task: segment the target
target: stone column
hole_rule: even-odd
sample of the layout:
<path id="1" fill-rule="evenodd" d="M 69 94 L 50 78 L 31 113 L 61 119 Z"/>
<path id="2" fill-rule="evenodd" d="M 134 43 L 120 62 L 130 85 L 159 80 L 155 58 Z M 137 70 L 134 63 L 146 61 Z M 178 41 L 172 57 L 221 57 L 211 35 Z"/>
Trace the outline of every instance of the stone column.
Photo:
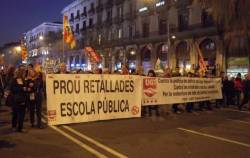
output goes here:
<path id="1" fill-rule="evenodd" d="M 152 69 L 154 69 L 157 59 L 157 48 L 155 44 L 152 44 L 151 53 L 151 61 Z"/>
<path id="2" fill-rule="evenodd" d="M 192 67 L 190 68 L 195 68 L 192 66 L 196 66 L 198 63 L 198 51 L 195 45 L 195 43 L 194 39 L 189 39 L 188 42 L 188 44 L 190 48 L 189 47 L 190 51 L 190 63 Z"/>
<path id="3" fill-rule="evenodd" d="M 221 40 L 217 38 L 216 39 L 216 71 L 218 76 L 220 72 L 220 71 L 224 71 L 225 69 L 225 62 L 222 61 L 224 61 L 223 59 L 224 55 L 222 54 L 224 54 L 223 49 L 223 44 L 222 40 Z"/>

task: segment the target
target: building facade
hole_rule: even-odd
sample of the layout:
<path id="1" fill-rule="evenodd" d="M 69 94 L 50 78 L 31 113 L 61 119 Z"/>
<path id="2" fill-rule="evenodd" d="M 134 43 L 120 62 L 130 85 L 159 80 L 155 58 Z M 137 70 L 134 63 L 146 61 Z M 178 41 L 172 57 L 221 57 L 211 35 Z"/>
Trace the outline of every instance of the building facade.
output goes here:
<path id="1" fill-rule="evenodd" d="M 53 23 L 45 22 L 25 33 L 23 39 L 27 48 L 28 54 L 28 61 L 29 63 L 38 64 L 44 64 L 46 61 L 56 59 L 60 59 L 61 52 L 59 51 L 63 48 L 59 48 L 57 49 L 54 47 L 63 47 L 56 43 L 54 42 L 62 42 L 62 27 L 63 27 L 61 23 Z"/>
<path id="2" fill-rule="evenodd" d="M 221 36 L 214 24 L 212 17 L 210 14 L 210 8 L 202 7 L 198 4 L 193 4 L 191 0 L 158 0 L 154 1 L 132 0 L 78 0 L 73 3 L 64 9 L 62 13 L 70 17 L 72 27 L 78 40 L 80 50 L 85 46 L 91 46 L 101 55 L 103 59 L 100 65 L 111 70 L 120 70 L 122 62 L 127 64 L 130 69 L 135 69 L 139 66 L 143 66 L 146 72 L 150 69 L 154 69 L 158 57 L 165 66 L 173 69 L 178 68 L 184 73 L 191 70 L 197 69 L 199 62 L 199 49 L 201 51 L 209 70 L 218 73 L 227 69 L 230 73 L 234 73 L 238 72 L 247 73 L 249 68 L 249 57 L 247 52 L 240 58 L 236 55 L 232 55 L 230 59 L 241 60 L 248 60 L 244 65 L 239 65 L 231 63 L 233 69 L 229 69 L 229 56 L 226 52 Z M 79 59 L 75 53 L 69 56 L 68 64 L 70 65 Z M 77 53 L 84 57 L 84 52 L 81 51 Z"/>
<path id="3" fill-rule="evenodd" d="M 21 51 L 20 43 L 18 42 L 11 42 L 13 43 L 8 43 L 3 46 L 0 50 L 0 64 L 1 68 L 5 67 L 6 66 L 13 65 L 11 66 L 16 66 L 22 64 Z"/>

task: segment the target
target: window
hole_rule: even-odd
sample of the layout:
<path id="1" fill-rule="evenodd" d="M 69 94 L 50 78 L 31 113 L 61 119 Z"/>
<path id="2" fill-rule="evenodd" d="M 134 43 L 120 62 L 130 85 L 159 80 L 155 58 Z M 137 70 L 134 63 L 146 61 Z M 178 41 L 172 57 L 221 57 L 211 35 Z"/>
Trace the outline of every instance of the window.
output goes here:
<path id="1" fill-rule="evenodd" d="M 75 29 L 76 33 L 79 33 L 79 24 L 76 24 L 76 31 Z"/>
<path id="2" fill-rule="evenodd" d="M 92 27 L 93 23 L 93 19 L 91 17 L 89 20 L 89 27 Z"/>
<path id="3" fill-rule="evenodd" d="M 203 10 L 202 13 L 202 23 L 203 27 L 205 27 L 212 26 L 214 23 L 212 15 L 211 15 L 205 10 Z"/>
<path id="4" fill-rule="evenodd" d="M 76 18 L 79 18 L 80 16 L 80 10 L 77 10 L 77 14 Z"/>
<path id="5" fill-rule="evenodd" d="M 87 8 L 86 5 L 83 9 L 83 14 L 81 15 L 86 16 L 87 16 Z"/>
<path id="6" fill-rule="evenodd" d="M 110 20 L 112 20 L 112 9 L 108 9 L 107 12 L 107 18 L 108 22 Z"/>
<path id="7" fill-rule="evenodd" d="M 94 10 L 94 3 L 91 3 L 91 10 Z"/>
<path id="8" fill-rule="evenodd" d="M 129 37 L 130 39 L 133 38 L 133 27 L 131 26 L 129 26 Z"/>
<path id="9" fill-rule="evenodd" d="M 148 23 L 144 23 L 143 26 L 143 37 L 148 37 L 149 35 L 149 24 Z"/>
<path id="10" fill-rule="evenodd" d="M 83 25 L 82 30 L 85 30 L 86 28 L 86 21 L 83 21 Z"/>
<path id="11" fill-rule="evenodd" d="M 111 28 L 108 32 L 108 39 L 109 41 L 112 40 L 112 32 Z"/>
<path id="12" fill-rule="evenodd" d="M 123 11 L 122 6 L 120 6 L 117 8 L 118 18 L 122 18 L 123 14 Z"/>
<path id="13" fill-rule="evenodd" d="M 98 43 L 100 46 L 102 39 L 102 35 L 100 33 L 98 36 Z"/>
<path id="14" fill-rule="evenodd" d="M 119 28 L 118 31 L 118 39 L 121 39 L 122 37 L 122 28 Z"/>
<path id="15" fill-rule="evenodd" d="M 71 22 L 74 18 L 74 13 L 71 13 L 71 14 L 70 18 L 71 16 L 70 20 Z"/>
<path id="16" fill-rule="evenodd" d="M 179 18 L 178 16 L 179 22 L 179 31 L 184 31 L 188 29 L 189 22 L 189 18 L 188 11 L 186 11 L 182 13 L 179 13 Z"/>
<path id="17" fill-rule="evenodd" d="M 165 19 L 160 19 L 159 22 L 159 34 L 162 35 L 167 33 L 167 23 Z"/>

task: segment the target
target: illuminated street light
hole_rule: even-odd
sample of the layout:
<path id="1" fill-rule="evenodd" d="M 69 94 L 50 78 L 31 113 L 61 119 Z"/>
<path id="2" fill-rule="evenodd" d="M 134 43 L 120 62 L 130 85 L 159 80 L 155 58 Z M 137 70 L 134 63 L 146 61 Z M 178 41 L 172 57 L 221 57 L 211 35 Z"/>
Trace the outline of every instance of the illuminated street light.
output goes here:
<path id="1" fill-rule="evenodd" d="M 172 39 L 176 39 L 176 36 L 174 35 L 171 36 Z"/>
<path id="2" fill-rule="evenodd" d="M 131 51 L 130 53 L 131 55 L 135 55 L 137 53 L 135 51 Z"/>
<path id="3" fill-rule="evenodd" d="M 16 52 L 21 52 L 21 46 L 16 46 L 18 47 L 15 47 Z"/>
<path id="4" fill-rule="evenodd" d="M 44 38 L 43 36 L 39 36 L 39 40 L 41 41 L 45 39 Z"/>

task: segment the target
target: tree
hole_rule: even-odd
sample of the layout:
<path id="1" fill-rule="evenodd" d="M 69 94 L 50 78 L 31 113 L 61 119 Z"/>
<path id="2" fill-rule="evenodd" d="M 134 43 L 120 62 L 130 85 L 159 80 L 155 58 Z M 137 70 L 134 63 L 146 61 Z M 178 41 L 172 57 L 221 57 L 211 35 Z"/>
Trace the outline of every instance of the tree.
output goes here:
<path id="1" fill-rule="evenodd" d="M 201 4 L 203 8 L 210 8 L 210 13 L 213 17 L 215 22 L 217 25 L 218 30 L 222 38 L 224 39 L 225 45 L 228 49 L 229 53 L 233 53 L 236 55 L 243 55 L 241 54 L 244 50 L 244 52 L 248 52 L 249 55 L 250 53 L 250 22 L 249 24 L 250 18 L 250 1 L 248 0 L 193 0 L 194 4 L 195 3 Z"/>

